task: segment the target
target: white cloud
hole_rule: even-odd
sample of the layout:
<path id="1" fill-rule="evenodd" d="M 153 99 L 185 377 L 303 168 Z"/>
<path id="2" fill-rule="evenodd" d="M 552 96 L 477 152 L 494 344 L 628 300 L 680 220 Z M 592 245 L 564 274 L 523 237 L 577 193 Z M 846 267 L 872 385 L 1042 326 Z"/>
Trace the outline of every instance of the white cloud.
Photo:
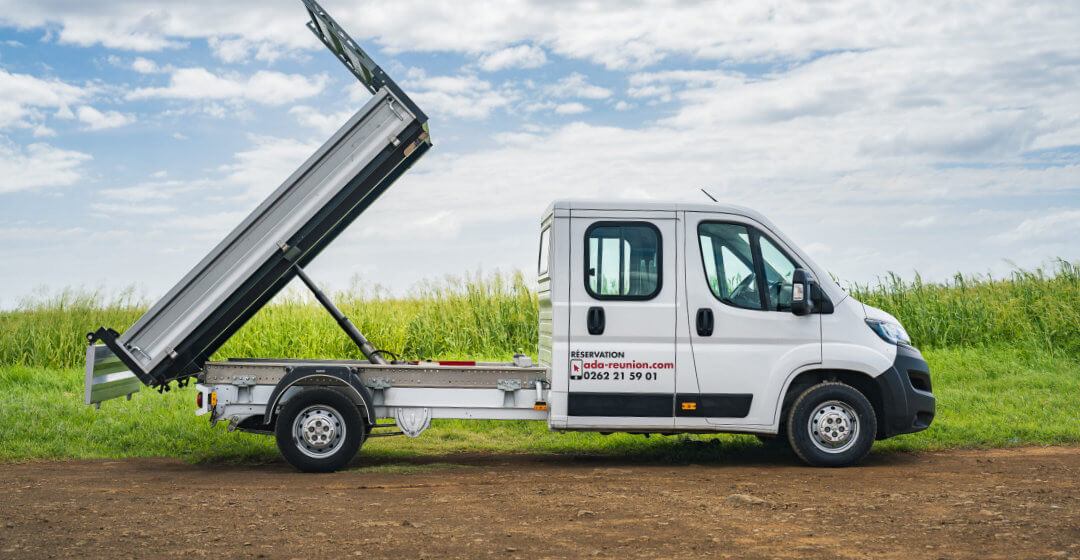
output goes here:
<path id="1" fill-rule="evenodd" d="M 519 46 L 508 47 L 482 56 L 478 62 L 481 69 L 490 72 L 513 68 L 528 69 L 540 67 L 547 63 L 547 58 L 543 49 L 532 45 L 517 45 Z"/>
<path id="2" fill-rule="evenodd" d="M 82 165 L 92 159 L 90 155 L 78 151 L 66 150 L 40 143 L 30 144 L 24 148 L 4 142 L 0 142 L 0 194 L 37 189 L 67 186 L 75 183 L 83 177 Z"/>
<path id="3" fill-rule="evenodd" d="M 380 45 L 383 52 L 456 52 L 475 62 L 451 77 L 391 72 L 434 119 L 483 119 L 512 107 L 534 126 L 500 122 L 476 130 L 499 145 L 479 151 L 455 151 L 456 138 L 446 137 L 357 224 L 358 235 L 397 237 L 378 244 L 361 243 L 365 266 L 409 256 L 424 269 L 388 265 L 375 271 L 380 281 L 401 286 L 416 278 L 482 265 L 532 269 L 537 216 L 553 197 L 705 198 L 696 190 L 704 185 L 720 198 L 762 209 L 814 255 L 827 255 L 842 276 L 865 280 L 884 270 L 919 270 L 934 278 L 959 270 L 983 270 L 1007 257 L 1036 260 L 1054 254 L 1074 259 L 1080 170 L 1073 146 L 1080 145 L 1080 41 L 1080 4 L 1043 1 L 988 3 L 975 10 L 961 4 L 915 3 L 888 6 L 862 2 L 802 6 L 753 2 L 599 2 L 552 7 L 524 0 L 489 3 L 400 1 L 385 9 L 340 2 L 329 10 L 364 46 Z M 126 3 L 93 3 L 57 0 L 17 4 L 0 0 L 0 19 L 15 27 L 55 30 L 55 41 L 143 50 L 168 48 L 207 38 L 216 57 L 230 64 L 322 47 L 304 28 L 300 6 L 254 0 Z M 210 178 L 220 207 L 163 223 L 171 235 L 188 227 L 215 242 L 316 147 L 304 141 L 252 136 L 251 144 Z M 279 80 L 274 94 L 254 99 L 251 76 L 205 69 L 159 69 L 170 83 L 138 93 L 146 98 L 199 99 L 199 110 L 234 117 L 240 102 L 297 104 L 295 82 Z M 13 97 L 0 70 L 0 126 L 51 134 L 46 119 L 77 118 L 73 108 L 97 102 L 91 89 L 43 78 L 24 81 Z M 0 152 L 0 191 L 69 183 L 82 179 L 79 154 L 53 162 L 24 162 L 56 148 L 38 143 L 37 148 L 3 147 Z M 604 73 L 572 74 L 547 87 L 550 71 L 515 83 L 480 80 L 472 71 L 525 67 L 544 56 L 627 70 L 624 101 L 613 97 L 622 77 Z M 585 115 L 555 129 L 542 112 L 598 100 L 620 111 L 622 126 L 596 126 Z M 300 104 L 289 111 L 298 124 L 324 134 L 348 116 L 342 105 L 321 111 Z M 130 195 L 143 197 L 150 206 L 173 205 L 171 187 L 136 185 Z M 350 270 L 348 243 L 338 242 L 324 258 L 347 279 Z"/>
<path id="4" fill-rule="evenodd" d="M 95 212 L 110 216 L 120 215 L 127 216 L 156 216 L 172 214 L 176 212 L 176 208 L 168 205 L 137 203 L 138 202 L 112 203 L 96 202 L 90 204 L 90 209 Z"/>
<path id="5" fill-rule="evenodd" d="M 263 41 L 252 41 L 243 37 L 235 38 L 210 37 L 208 43 L 212 51 L 217 58 L 227 63 L 235 63 L 248 62 L 252 59 L 263 62 L 273 63 L 286 53 L 287 47 L 282 47 L 273 42 Z"/>
<path id="6" fill-rule="evenodd" d="M 911 228 L 927 228 L 934 225 L 939 221 L 936 215 L 928 215 L 910 219 L 900 224 L 904 227 Z"/>
<path id="7" fill-rule="evenodd" d="M 87 130 L 95 131 L 120 127 L 133 123 L 137 119 L 132 115 L 123 113 L 116 111 L 108 111 L 102 112 L 90 106 L 80 106 L 76 112 L 78 120 L 86 125 Z"/>
<path id="8" fill-rule="evenodd" d="M 65 240 L 84 236 L 88 233 L 85 229 L 77 227 L 69 228 L 39 227 L 22 226 L 20 227 L 0 227 L 0 240 L 7 241 L 35 241 L 45 239 L 53 241 Z"/>
<path id="9" fill-rule="evenodd" d="M 155 201 L 159 202 L 173 199 L 178 195 L 204 190 L 208 190 L 220 185 L 208 179 L 194 181 L 172 180 L 165 180 L 167 172 L 159 171 L 151 174 L 152 181 L 125 187 L 115 187 L 99 190 L 101 198 L 115 201 L 140 203 Z"/>
<path id="10" fill-rule="evenodd" d="M 127 95 L 128 100 L 136 100 L 157 98 L 199 100 L 228 99 L 247 100 L 266 105 L 280 105 L 316 95 L 322 92 L 328 81 L 327 75 L 306 76 L 299 74 L 288 74 L 272 71 L 261 70 L 249 76 L 230 74 L 221 75 L 215 74 L 204 68 L 179 68 L 171 72 L 169 86 L 136 89 Z"/>
<path id="11" fill-rule="evenodd" d="M 41 121 L 46 116 L 39 109 L 55 109 L 59 115 L 70 111 L 70 105 L 78 102 L 89 96 L 91 92 L 86 88 L 74 85 L 55 79 L 45 79 L 26 74 L 10 73 L 0 68 L 0 128 L 15 126 L 29 127 Z"/>
<path id="12" fill-rule="evenodd" d="M 1076 240 L 1080 238 L 1080 209 L 1050 211 L 1043 215 L 1023 220 L 1013 229 L 998 236 L 1001 240 L 1013 242 L 1052 241 L 1061 241 L 1075 244 Z"/>
<path id="13" fill-rule="evenodd" d="M 232 162 L 221 167 L 228 184 L 239 187 L 241 197 L 246 200 L 260 200 L 280 185 L 301 164 L 318 148 L 319 144 L 291 139 L 252 135 L 249 138 L 252 143 L 251 147 L 235 154 Z"/>
<path id="14" fill-rule="evenodd" d="M 589 108 L 582 104 L 577 102 L 571 102 L 559 104 L 553 109 L 556 114 L 567 115 L 580 114 L 589 111 Z"/>
<path id="15" fill-rule="evenodd" d="M 436 4 L 423 0 L 401 0 L 388 9 L 375 9 L 367 3 L 342 3 L 329 7 L 335 18 L 358 40 L 375 42 L 390 51 L 450 51 L 473 54 L 488 53 L 522 44 L 538 45 L 564 57 L 587 60 L 615 69 L 640 68 L 676 55 L 702 60 L 763 62 L 808 60 L 821 52 L 866 51 L 903 45 L 979 44 L 996 42 L 1006 49 L 1071 44 L 1080 18 L 1080 5 L 1052 1 L 1008 2 L 981 5 L 977 11 L 962 3 L 910 3 L 886 8 L 876 3 L 853 0 L 813 5 L 764 3 L 747 0 L 736 2 L 628 2 L 613 0 L 553 6 L 542 0 L 512 0 L 496 3 L 476 1 Z M 223 3 L 214 0 L 122 2 L 95 3 L 76 0 L 52 0 L 29 3 L 6 0 L 0 3 L 1 21 L 15 27 L 56 29 L 59 42 L 143 51 L 180 47 L 190 40 L 206 38 L 272 45 L 279 49 L 322 49 L 316 40 L 300 27 L 307 17 L 299 5 L 251 0 Z"/>
<path id="16" fill-rule="evenodd" d="M 248 56 L 251 46 L 249 42 L 243 39 L 223 39 L 216 37 L 209 38 L 209 45 L 215 56 L 224 62 L 229 63 L 235 63 L 241 61 Z"/>
<path id="17" fill-rule="evenodd" d="M 343 111 L 327 114 L 325 114 L 312 107 L 303 105 L 299 105 L 291 108 L 288 112 L 295 117 L 300 124 L 314 129 L 321 135 L 327 137 L 346 123 L 351 116 L 356 112 L 352 109 L 347 109 Z"/>
<path id="18" fill-rule="evenodd" d="M 548 95 L 559 98 L 578 98 L 598 100 L 610 97 L 612 94 L 611 90 L 603 87 L 590 84 L 585 76 L 580 73 L 573 73 L 546 87 L 545 91 Z"/>
<path id="19" fill-rule="evenodd" d="M 138 73 L 147 74 L 158 72 L 159 68 L 155 62 L 149 59 L 142 57 L 136 57 L 131 64 L 131 68 Z"/>
<path id="20" fill-rule="evenodd" d="M 403 86 L 414 100 L 429 114 L 465 119 L 486 119 L 494 110 L 505 107 L 518 98 L 519 93 L 512 88 L 507 86 L 496 88 L 489 82 L 469 74 L 454 76 L 428 76 L 421 70 L 412 69 L 408 74 Z"/>

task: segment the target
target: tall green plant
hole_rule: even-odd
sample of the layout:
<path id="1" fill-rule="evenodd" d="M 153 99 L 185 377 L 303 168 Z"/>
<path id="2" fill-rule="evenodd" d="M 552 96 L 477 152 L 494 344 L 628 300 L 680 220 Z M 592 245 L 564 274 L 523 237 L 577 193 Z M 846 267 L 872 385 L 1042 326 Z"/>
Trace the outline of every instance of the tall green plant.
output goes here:
<path id="1" fill-rule="evenodd" d="M 928 348 L 1008 346 L 1065 356 L 1080 356 L 1080 266 L 1061 260 L 1050 267 L 1016 271 L 1004 278 L 959 274 L 946 283 L 930 283 L 917 276 L 908 282 L 892 273 L 874 286 L 854 286 L 851 293 L 860 300 L 898 316 L 919 346 Z M 424 284 L 406 297 L 390 297 L 384 292 L 353 288 L 332 295 L 337 303 L 375 345 L 410 358 L 469 358 L 506 360 L 516 351 L 536 356 L 538 303 L 530 281 L 521 273 L 445 279 Z M 13 311 L 0 312 L 0 364 L 59 369 L 82 367 L 86 333 L 104 324 L 123 331 L 144 312 L 147 305 L 130 291 L 109 298 L 98 292 L 63 291 L 57 294 L 26 299 Z M 361 359 L 360 352 L 321 307 L 304 292 L 286 292 L 261 311 L 223 346 L 214 358 L 243 357 L 275 357 L 337 359 Z"/>
<path id="2" fill-rule="evenodd" d="M 909 282 L 892 273 L 874 286 L 853 286 L 851 293 L 860 301 L 887 311 L 900 319 L 917 345 L 927 348 L 1017 346 L 1037 351 L 1080 356 L 1080 266 L 1064 260 L 1059 260 L 1049 267 L 1030 270 L 1017 269 L 1005 278 L 957 274 L 949 282 L 927 283 L 918 275 Z"/>

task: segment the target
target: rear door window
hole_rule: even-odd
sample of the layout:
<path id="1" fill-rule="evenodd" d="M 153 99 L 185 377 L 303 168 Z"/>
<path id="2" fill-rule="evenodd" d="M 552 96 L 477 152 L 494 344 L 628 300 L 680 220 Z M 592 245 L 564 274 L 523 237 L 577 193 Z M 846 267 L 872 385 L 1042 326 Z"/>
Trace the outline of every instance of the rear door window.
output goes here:
<path id="1" fill-rule="evenodd" d="M 538 275 L 543 276 L 548 272 L 549 262 L 550 240 L 550 227 L 543 229 L 541 236 L 538 263 Z"/>
<path id="2" fill-rule="evenodd" d="M 647 222 L 599 222 L 589 227 L 585 235 L 586 290 L 595 299 L 650 299 L 659 292 L 661 285 L 661 264 L 660 231 Z"/>

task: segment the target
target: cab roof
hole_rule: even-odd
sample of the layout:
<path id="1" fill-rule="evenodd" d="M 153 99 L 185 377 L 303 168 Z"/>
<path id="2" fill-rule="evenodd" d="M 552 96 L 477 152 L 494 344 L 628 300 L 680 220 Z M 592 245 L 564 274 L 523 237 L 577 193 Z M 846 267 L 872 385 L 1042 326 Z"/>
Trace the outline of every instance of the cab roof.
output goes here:
<path id="1" fill-rule="evenodd" d="M 543 215 L 548 216 L 555 210 L 591 210 L 614 211 L 684 211 L 734 214 L 747 217 L 763 223 L 768 223 L 767 219 L 757 211 L 743 206 L 722 203 L 651 200 L 636 200 L 632 199 L 618 200 L 572 199 L 558 199 L 548 206 Z"/>

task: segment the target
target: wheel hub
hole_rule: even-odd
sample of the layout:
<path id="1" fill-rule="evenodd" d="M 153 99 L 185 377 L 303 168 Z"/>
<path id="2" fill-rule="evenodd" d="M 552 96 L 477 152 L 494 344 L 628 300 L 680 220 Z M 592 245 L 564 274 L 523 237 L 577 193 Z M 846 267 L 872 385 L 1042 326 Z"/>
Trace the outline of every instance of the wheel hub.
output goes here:
<path id="1" fill-rule="evenodd" d="M 333 408 L 323 405 L 317 405 L 306 408 L 297 415 L 293 428 L 294 438 L 299 449 L 306 454 L 313 457 L 322 457 L 332 454 L 343 444 L 345 430 L 343 421 L 340 414 Z"/>
<path id="2" fill-rule="evenodd" d="M 855 443 L 858 432 L 858 423 L 857 416 L 853 409 L 845 403 L 838 401 L 829 401 L 817 406 L 810 417 L 808 428 L 812 440 L 816 447 L 830 453 L 840 453 Z"/>

